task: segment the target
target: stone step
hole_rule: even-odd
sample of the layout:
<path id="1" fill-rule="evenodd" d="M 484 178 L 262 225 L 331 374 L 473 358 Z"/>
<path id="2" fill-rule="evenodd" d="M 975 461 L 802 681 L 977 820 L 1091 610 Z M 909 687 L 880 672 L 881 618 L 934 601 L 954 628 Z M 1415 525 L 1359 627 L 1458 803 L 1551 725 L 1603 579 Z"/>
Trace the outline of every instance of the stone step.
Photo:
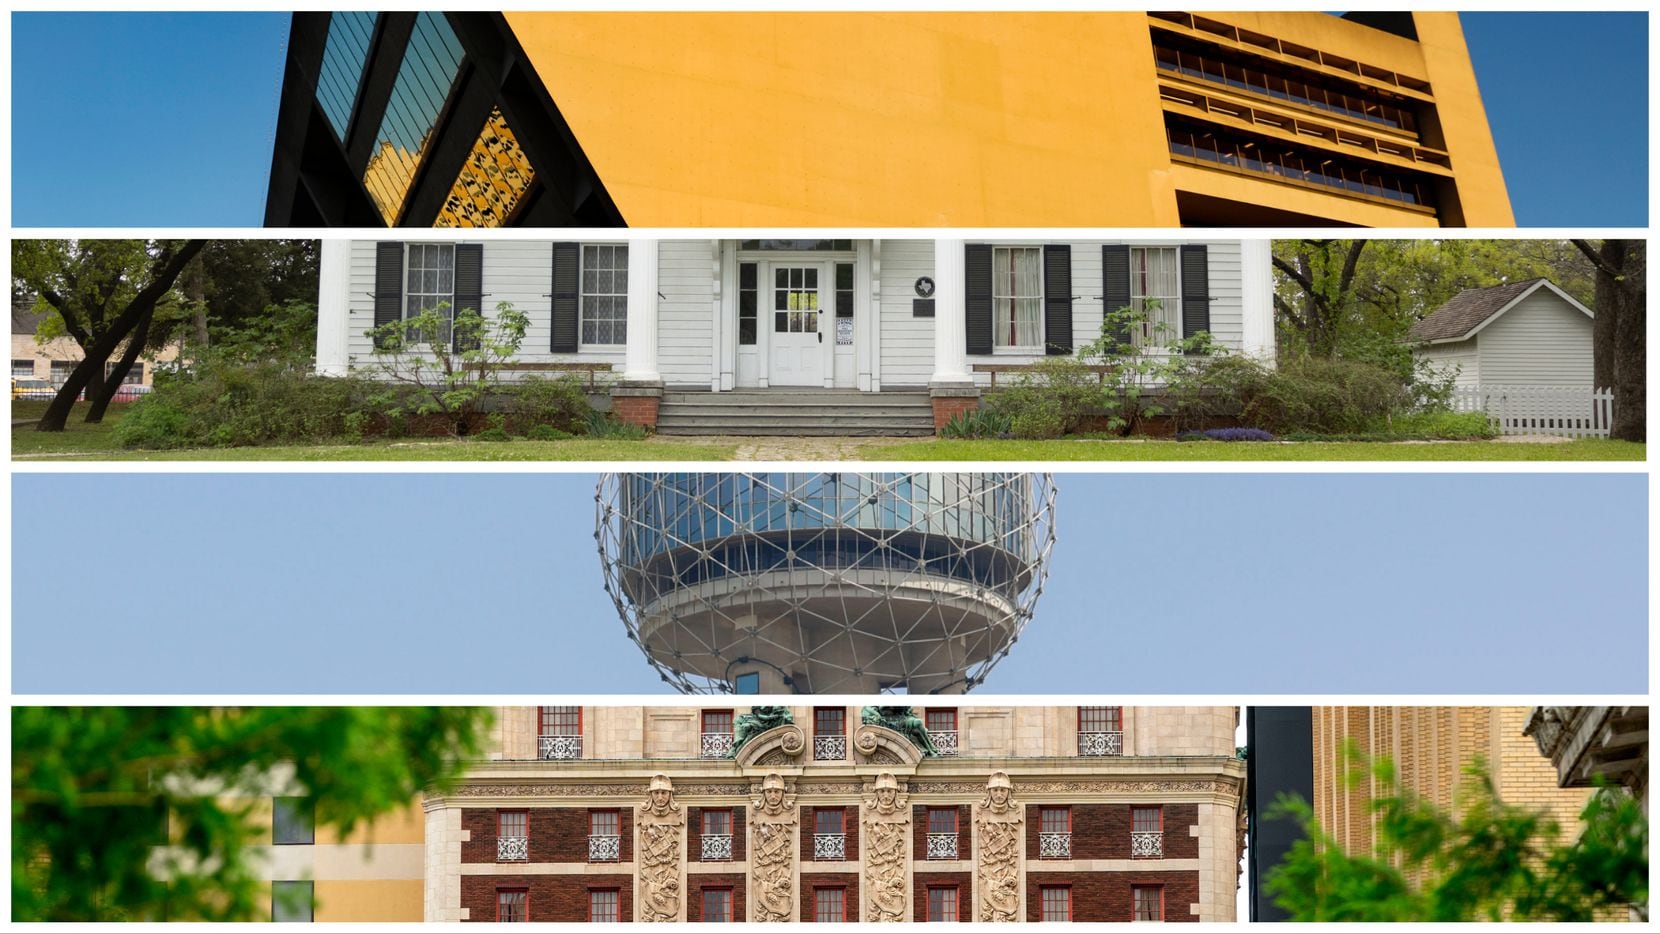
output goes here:
<path id="1" fill-rule="evenodd" d="M 879 425 L 869 425 L 853 427 L 829 426 L 774 426 L 743 428 L 715 425 L 665 425 L 660 422 L 657 429 L 658 433 L 667 436 L 727 436 L 750 437 L 928 437 L 934 434 L 932 424 L 922 427 L 903 427 Z"/>
<path id="2" fill-rule="evenodd" d="M 658 415 L 657 432 L 667 435 L 918 437 L 934 434 L 932 404 L 926 391 L 867 393 L 854 390 L 829 390 L 814 388 L 781 388 L 724 392 L 673 391 L 665 393 Z"/>
<path id="3" fill-rule="evenodd" d="M 720 393 L 664 393 L 663 405 L 699 405 L 715 407 L 838 407 L 877 407 L 898 406 L 931 407 L 930 396 L 925 393 L 866 393 L 830 394 L 823 391 L 810 392 Z"/>

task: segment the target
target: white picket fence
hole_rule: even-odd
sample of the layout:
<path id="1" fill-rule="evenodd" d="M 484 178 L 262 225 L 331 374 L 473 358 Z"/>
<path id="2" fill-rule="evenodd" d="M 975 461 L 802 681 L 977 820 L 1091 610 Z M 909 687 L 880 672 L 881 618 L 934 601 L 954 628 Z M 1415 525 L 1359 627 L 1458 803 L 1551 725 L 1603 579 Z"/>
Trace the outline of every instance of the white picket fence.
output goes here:
<path id="1" fill-rule="evenodd" d="M 1556 435 L 1570 437 L 1607 437 L 1611 427 L 1613 399 L 1611 390 L 1596 390 L 1586 387 L 1484 386 L 1477 388 L 1459 388 L 1454 390 L 1451 402 L 1453 409 L 1460 412 L 1485 411 L 1500 434 L 1523 435 Z"/>

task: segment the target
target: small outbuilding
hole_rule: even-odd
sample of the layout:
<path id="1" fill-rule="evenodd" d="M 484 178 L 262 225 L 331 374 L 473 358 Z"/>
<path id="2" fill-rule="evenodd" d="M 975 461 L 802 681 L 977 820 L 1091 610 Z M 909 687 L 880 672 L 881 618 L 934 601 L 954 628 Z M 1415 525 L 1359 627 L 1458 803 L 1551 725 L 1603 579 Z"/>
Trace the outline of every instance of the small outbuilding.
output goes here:
<path id="1" fill-rule="evenodd" d="M 1443 373 L 1456 371 L 1456 383 L 1460 388 L 1527 387 L 1591 387 L 1593 379 L 1593 311 L 1543 277 L 1489 287 L 1464 290 L 1411 328 L 1408 335 L 1417 357 Z"/>

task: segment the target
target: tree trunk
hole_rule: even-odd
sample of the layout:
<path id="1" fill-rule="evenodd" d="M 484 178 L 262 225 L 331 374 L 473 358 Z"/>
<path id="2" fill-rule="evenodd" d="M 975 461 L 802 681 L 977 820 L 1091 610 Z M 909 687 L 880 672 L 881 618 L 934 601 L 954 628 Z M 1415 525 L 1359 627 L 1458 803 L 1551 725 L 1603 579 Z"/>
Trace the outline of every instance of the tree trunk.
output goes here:
<path id="1" fill-rule="evenodd" d="M 125 378 L 148 339 L 150 327 L 154 314 L 153 302 L 148 312 L 144 314 L 133 336 L 129 341 L 118 362 L 99 386 L 99 390 L 84 420 L 88 424 L 101 423 L 108 406 L 123 385 Z"/>
<path id="2" fill-rule="evenodd" d="M 55 396 L 36 426 L 38 431 L 63 431 L 73 406 L 83 391 L 92 383 L 93 375 L 101 372 L 108 356 L 108 350 L 99 356 L 89 349 L 86 356 L 75 368 Z"/>
<path id="3" fill-rule="evenodd" d="M 1611 389 L 1615 386 L 1615 362 L 1617 343 L 1616 335 L 1620 316 L 1621 297 L 1619 293 L 1619 284 L 1614 276 L 1598 272 L 1595 277 L 1594 291 L 1595 313 L 1592 338 L 1593 360 L 1593 386 L 1598 390 Z M 1609 240 L 1597 249 L 1597 258 L 1604 263 L 1610 262 L 1615 269 L 1623 268 L 1623 242 Z"/>
<path id="4" fill-rule="evenodd" d="M 1622 440 L 1646 442 L 1646 244 L 1642 241 L 1605 241 L 1604 250 L 1612 243 L 1621 243 L 1621 279 L 1619 283 L 1620 298 L 1616 325 L 1613 371 L 1614 413 L 1610 436 Z"/>

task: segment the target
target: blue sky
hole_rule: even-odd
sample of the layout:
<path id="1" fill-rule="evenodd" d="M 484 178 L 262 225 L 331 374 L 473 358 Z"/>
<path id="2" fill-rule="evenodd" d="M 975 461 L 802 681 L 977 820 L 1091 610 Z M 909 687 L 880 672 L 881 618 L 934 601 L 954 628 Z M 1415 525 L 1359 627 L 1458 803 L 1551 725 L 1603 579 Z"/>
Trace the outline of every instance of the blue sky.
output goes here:
<path id="1" fill-rule="evenodd" d="M 1638 474 L 1164 474 L 1062 475 L 1054 569 L 1027 635 L 987 681 L 986 693 L 1366 694 L 1371 693 L 1647 693 L 1647 482 Z M 241 474 L 21 474 L 13 477 L 13 682 L 16 693 L 583 694 L 667 692 L 624 632 L 603 591 L 592 532 L 593 474 Z M 108 548 L 88 535 L 93 531 L 119 540 Z M 1597 639 L 1563 638 L 1582 629 Z"/>
<path id="2" fill-rule="evenodd" d="M 17 226 L 258 226 L 262 222 L 288 19 L 285 13 L 101 14 L 13 13 L 13 223 Z M 1463 21 L 1519 225 L 1532 226 L 1645 226 L 1647 201 L 1647 22 L 1643 13 L 1610 14 L 1467 13 Z"/>

